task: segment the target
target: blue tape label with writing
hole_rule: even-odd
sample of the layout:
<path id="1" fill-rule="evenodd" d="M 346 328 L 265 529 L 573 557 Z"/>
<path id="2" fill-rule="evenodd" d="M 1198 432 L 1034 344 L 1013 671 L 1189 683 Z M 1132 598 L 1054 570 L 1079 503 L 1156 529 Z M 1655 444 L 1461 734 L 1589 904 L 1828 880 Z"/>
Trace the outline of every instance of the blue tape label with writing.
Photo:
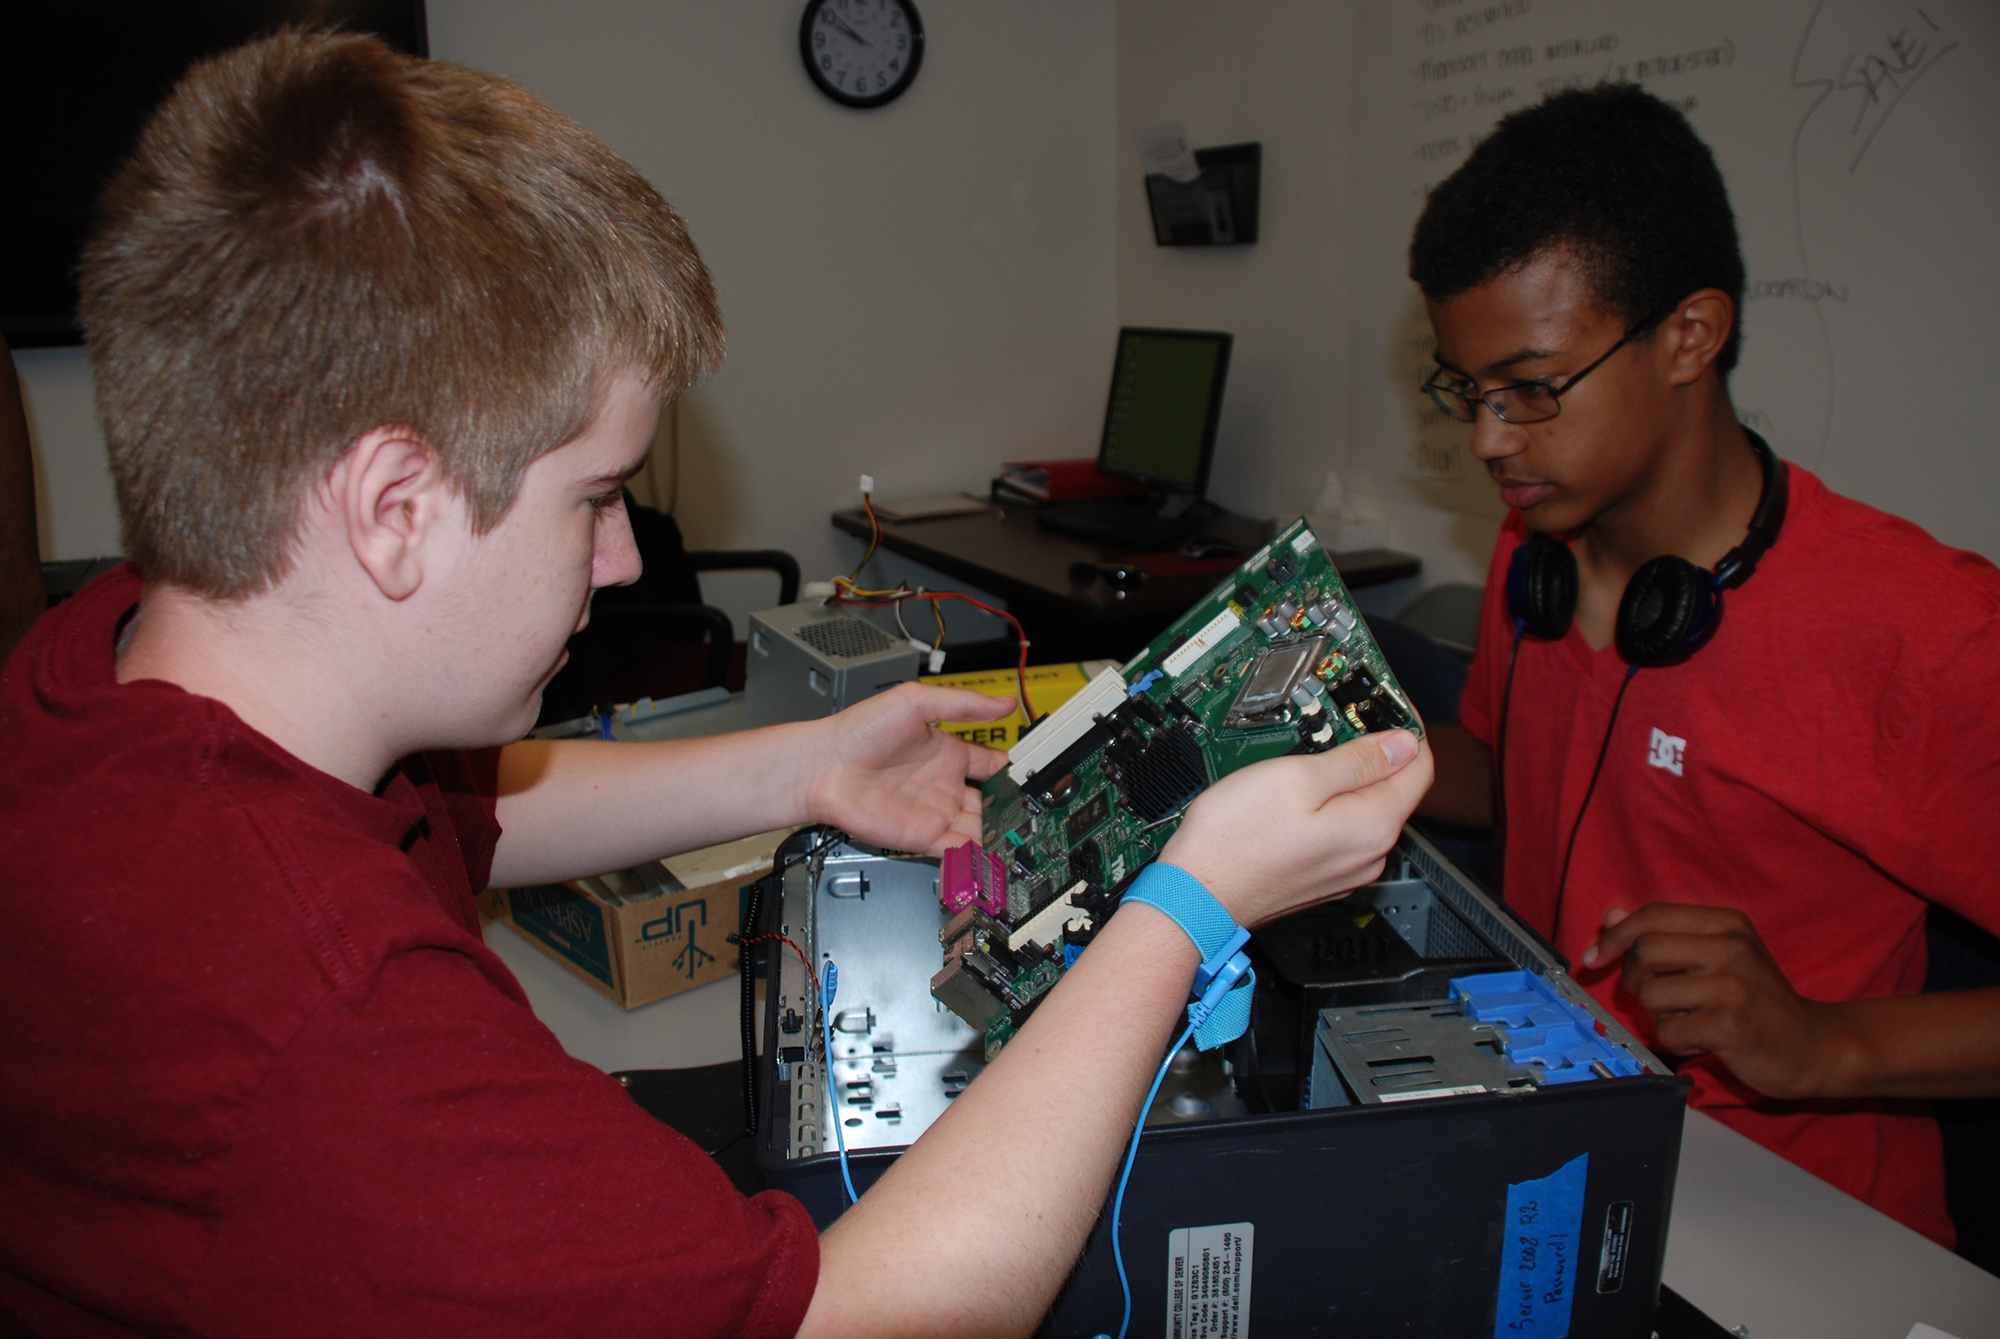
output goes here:
<path id="1" fill-rule="evenodd" d="M 1503 1230 L 1499 1288 L 1494 1331 L 1496 1338 L 1532 1334 L 1547 1339 L 1564 1339 L 1569 1334 L 1573 1297 L 1577 1279 L 1588 1156 L 1585 1152 L 1545 1178 L 1509 1185 Z"/>

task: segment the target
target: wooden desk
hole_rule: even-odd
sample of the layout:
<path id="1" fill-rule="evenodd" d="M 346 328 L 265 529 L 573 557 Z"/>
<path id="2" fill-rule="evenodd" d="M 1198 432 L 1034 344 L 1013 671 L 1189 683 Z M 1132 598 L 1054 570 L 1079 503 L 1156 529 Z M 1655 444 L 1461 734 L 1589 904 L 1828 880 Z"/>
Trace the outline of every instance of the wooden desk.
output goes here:
<path id="1" fill-rule="evenodd" d="M 1040 663 L 1101 658 L 1124 660 L 1136 653 L 1217 584 L 1242 558 L 1216 561 L 1212 569 L 1180 575 L 1154 575 L 1130 589 L 1113 589 L 1100 580 L 1080 584 L 1070 574 L 1075 562 L 1101 563 L 1126 555 L 1119 546 L 1047 532 L 1036 526 L 1031 508 L 1014 506 L 968 515 L 882 524 L 882 547 L 1003 597 L 1034 645 L 1033 659 Z M 1361 587 L 1417 575 L 1421 561 L 1410 555 L 1377 549 L 1333 555 L 1336 568 L 1350 587 Z M 1208 529 L 1240 546 L 1245 557 L 1270 539 L 1271 523 L 1230 515 Z M 871 535 L 868 516 L 858 508 L 832 513 L 833 525 L 865 540 Z"/>

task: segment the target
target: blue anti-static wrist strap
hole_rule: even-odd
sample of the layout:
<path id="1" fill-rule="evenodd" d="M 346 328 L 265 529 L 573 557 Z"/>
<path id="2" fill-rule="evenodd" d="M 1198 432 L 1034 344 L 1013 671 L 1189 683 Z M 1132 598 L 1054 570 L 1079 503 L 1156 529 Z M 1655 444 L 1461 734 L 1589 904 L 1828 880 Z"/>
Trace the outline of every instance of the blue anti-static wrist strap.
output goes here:
<path id="1" fill-rule="evenodd" d="M 1122 900 L 1142 902 L 1167 915 L 1189 935 L 1204 959 L 1195 977 L 1192 993 L 1197 997 L 1188 1010 L 1197 1048 L 1208 1051 L 1243 1034 L 1249 1023 L 1254 973 L 1242 950 L 1250 935 L 1194 876 L 1173 865 L 1157 862 L 1145 867 L 1124 894 Z"/>

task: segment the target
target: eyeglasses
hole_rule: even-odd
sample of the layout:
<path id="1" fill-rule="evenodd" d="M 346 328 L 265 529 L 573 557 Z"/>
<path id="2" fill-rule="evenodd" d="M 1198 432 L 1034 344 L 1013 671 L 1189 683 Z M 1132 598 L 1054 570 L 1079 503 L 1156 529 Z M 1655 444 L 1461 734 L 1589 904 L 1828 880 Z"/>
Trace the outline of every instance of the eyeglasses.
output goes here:
<path id="1" fill-rule="evenodd" d="M 1620 340 L 1595 361 L 1566 379 L 1559 388 L 1542 379 L 1517 382 L 1481 394 L 1474 383 L 1440 366 L 1421 387 L 1439 409 L 1459 422 L 1474 423 L 1481 402 L 1501 421 L 1516 425 L 1547 421 L 1560 415 L 1562 397 L 1642 332 L 1658 324 L 1659 315 L 1631 326 Z"/>

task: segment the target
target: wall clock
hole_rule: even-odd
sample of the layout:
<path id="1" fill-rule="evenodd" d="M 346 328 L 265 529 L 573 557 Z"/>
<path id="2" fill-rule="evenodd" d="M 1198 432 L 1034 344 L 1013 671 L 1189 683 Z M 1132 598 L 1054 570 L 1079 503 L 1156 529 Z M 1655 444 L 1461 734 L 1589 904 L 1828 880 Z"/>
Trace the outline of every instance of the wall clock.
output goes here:
<path id="1" fill-rule="evenodd" d="M 895 99 L 908 89 L 920 68 L 924 46 L 924 30 L 912 0 L 808 0 L 800 26 L 800 49 L 809 75 L 823 94 L 844 105 L 860 108 L 878 107 Z"/>

